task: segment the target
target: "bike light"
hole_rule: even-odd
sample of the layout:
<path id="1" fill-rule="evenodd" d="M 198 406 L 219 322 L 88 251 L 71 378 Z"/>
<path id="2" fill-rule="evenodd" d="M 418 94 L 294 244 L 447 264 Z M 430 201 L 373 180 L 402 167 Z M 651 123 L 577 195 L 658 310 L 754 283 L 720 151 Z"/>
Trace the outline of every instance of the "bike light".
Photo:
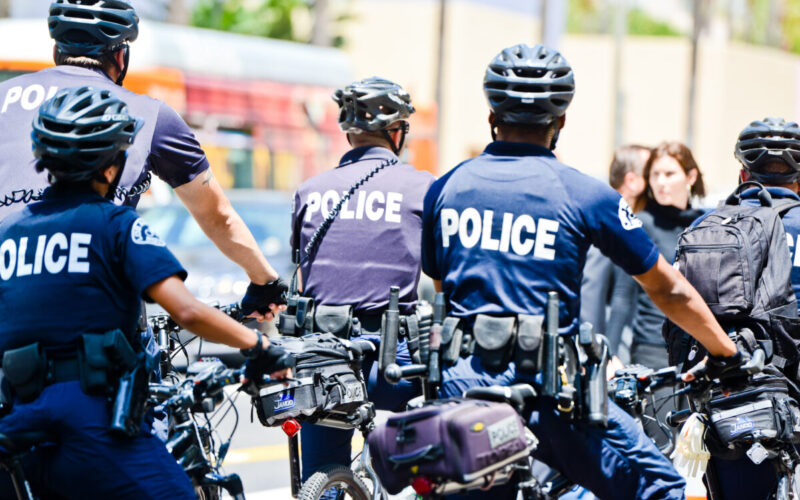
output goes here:
<path id="1" fill-rule="evenodd" d="M 295 419 L 291 418 L 286 420 L 281 424 L 281 428 L 288 437 L 293 437 L 301 430 L 301 426 Z"/>
<path id="2" fill-rule="evenodd" d="M 434 484 L 428 477 L 424 476 L 418 476 L 413 480 L 411 485 L 415 492 L 421 496 L 425 496 L 429 494 L 433 491 Z"/>

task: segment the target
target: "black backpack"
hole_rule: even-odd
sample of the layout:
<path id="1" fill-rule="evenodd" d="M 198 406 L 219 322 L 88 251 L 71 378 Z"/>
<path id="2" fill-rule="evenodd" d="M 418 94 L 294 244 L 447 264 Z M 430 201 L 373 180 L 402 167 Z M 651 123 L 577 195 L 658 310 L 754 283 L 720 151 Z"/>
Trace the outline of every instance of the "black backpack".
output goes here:
<path id="1" fill-rule="evenodd" d="M 738 340 L 751 352 L 757 344 L 764 348 L 772 365 L 780 370 L 792 381 L 798 381 L 798 363 L 800 359 L 800 322 L 797 305 L 790 278 L 792 264 L 786 236 L 781 217 L 789 210 L 800 205 L 800 201 L 779 200 L 773 201 L 768 191 L 759 183 L 748 181 L 740 185 L 717 209 L 695 225 L 685 230 L 679 237 L 675 259 L 675 266 L 699 292 L 718 321 L 726 331 L 745 330 Z M 666 320 L 662 333 L 668 345 L 670 364 L 684 364 L 684 370 L 704 358 L 705 352 L 701 345 L 671 322 Z M 741 192 L 745 187 L 757 187 L 760 206 L 742 205 Z"/>

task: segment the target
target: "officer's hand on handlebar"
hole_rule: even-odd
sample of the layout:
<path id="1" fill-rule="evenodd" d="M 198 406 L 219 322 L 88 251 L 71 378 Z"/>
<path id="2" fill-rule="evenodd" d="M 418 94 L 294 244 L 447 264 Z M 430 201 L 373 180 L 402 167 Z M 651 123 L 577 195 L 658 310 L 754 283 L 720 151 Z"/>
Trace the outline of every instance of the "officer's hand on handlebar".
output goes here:
<path id="1" fill-rule="evenodd" d="M 251 282 L 241 302 L 241 307 L 243 315 L 248 317 L 252 317 L 260 321 L 271 321 L 274 317 L 274 315 L 286 309 L 288 286 L 280 277 L 275 280 L 263 285 L 258 285 Z"/>
<path id="2" fill-rule="evenodd" d="M 726 357 L 720 357 L 709 355 L 703 360 L 682 375 L 682 381 L 689 382 L 696 380 L 705 380 L 724 379 L 729 380 L 729 385 L 736 385 L 736 380 L 747 376 L 746 372 L 740 370 L 740 368 L 750 361 L 750 356 L 742 351 L 738 350 L 734 355 Z"/>
<path id="3" fill-rule="evenodd" d="M 263 351 L 254 358 L 247 360 L 245 367 L 245 383 L 248 381 L 261 381 L 264 374 L 269 374 L 272 379 L 282 379 L 292 377 L 292 369 L 295 365 L 295 357 L 282 348 L 273 344 L 269 344 Z"/>

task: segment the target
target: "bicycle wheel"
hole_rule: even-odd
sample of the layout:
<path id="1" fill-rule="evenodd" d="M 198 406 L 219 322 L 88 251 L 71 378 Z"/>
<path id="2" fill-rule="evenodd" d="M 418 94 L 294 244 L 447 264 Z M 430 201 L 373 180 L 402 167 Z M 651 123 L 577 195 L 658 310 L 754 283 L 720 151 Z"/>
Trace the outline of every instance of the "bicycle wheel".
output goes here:
<path id="1" fill-rule="evenodd" d="M 337 465 L 324 467 L 319 471 L 313 474 L 302 486 L 298 494 L 297 500 L 318 500 L 322 499 L 341 500 L 348 498 L 354 500 L 369 500 L 371 496 L 370 492 L 362 480 L 354 474 L 352 470 L 344 466 Z"/>

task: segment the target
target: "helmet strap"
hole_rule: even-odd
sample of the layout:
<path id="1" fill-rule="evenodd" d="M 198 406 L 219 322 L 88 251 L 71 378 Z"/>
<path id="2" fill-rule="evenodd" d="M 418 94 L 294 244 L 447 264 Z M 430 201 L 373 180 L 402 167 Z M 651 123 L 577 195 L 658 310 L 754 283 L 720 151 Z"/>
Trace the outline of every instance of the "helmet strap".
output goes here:
<path id="1" fill-rule="evenodd" d="M 116 50 L 105 52 L 105 58 L 110 61 L 117 70 L 119 75 L 115 81 L 116 84 L 121 86 L 127 74 L 129 63 L 129 45 L 124 43 L 119 50 L 123 50 L 123 67 L 120 66 L 115 56 Z"/>
<path id="2" fill-rule="evenodd" d="M 555 131 L 552 138 L 550 142 L 550 147 L 549 145 L 550 151 L 555 150 L 558 139 L 559 138 L 560 130 L 557 123 L 556 122 L 556 126 Z"/>
<path id="3" fill-rule="evenodd" d="M 108 190 L 106 193 L 105 198 L 110 201 L 113 201 L 116 195 L 119 183 L 121 179 L 124 169 L 127 157 L 126 153 L 124 151 L 120 151 L 111 163 L 103 169 L 99 170 L 95 173 L 94 179 L 102 183 L 107 183 L 106 178 L 102 175 L 102 171 L 111 166 L 115 165 L 119 167 L 114 179 L 108 184 Z"/>
<path id="4" fill-rule="evenodd" d="M 387 129 L 382 129 L 381 131 L 384 137 L 389 143 L 394 154 L 398 156 L 404 145 L 405 141 L 409 128 L 408 122 L 402 122 L 400 129 L 401 135 L 400 140 L 398 145 L 396 145 L 391 135 Z"/>

